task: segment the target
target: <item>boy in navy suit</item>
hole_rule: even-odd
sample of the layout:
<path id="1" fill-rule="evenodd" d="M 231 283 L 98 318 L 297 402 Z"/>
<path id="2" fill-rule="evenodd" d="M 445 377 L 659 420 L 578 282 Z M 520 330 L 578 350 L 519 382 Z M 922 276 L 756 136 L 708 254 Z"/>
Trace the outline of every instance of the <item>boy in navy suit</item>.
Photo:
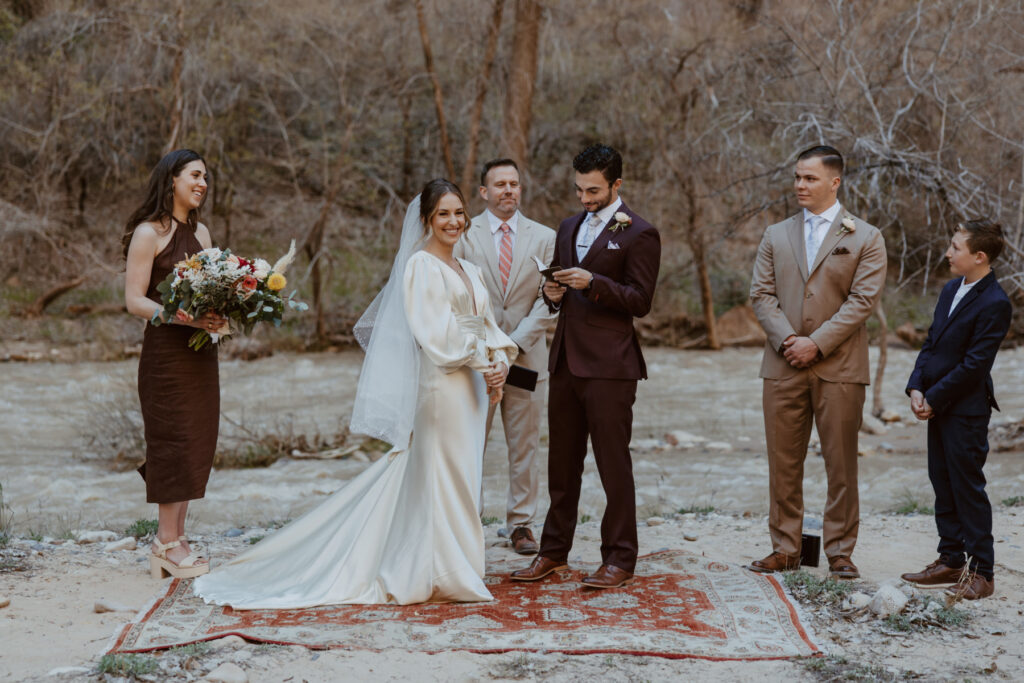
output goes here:
<path id="1" fill-rule="evenodd" d="M 997 409 L 990 370 L 1011 322 L 1011 304 L 990 266 L 997 259 L 1005 244 L 1000 225 L 985 218 L 959 224 L 945 255 L 955 278 L 945 285 L 939 297 L 932 323 L 906 388 L 916 418 L 928 421 L 928 474 L 935 493 L 935 517 L 940 540 L 938 546 L 939 558 L 920 572 L 903 574 L 903 580 L 922 585 L 954 584 L 945 590 L 970 601 L 994 594 L 994 559 L 991 506 L 986 493 L 983 469 L 988 451 L 987 431 L 992 407 Z"/>

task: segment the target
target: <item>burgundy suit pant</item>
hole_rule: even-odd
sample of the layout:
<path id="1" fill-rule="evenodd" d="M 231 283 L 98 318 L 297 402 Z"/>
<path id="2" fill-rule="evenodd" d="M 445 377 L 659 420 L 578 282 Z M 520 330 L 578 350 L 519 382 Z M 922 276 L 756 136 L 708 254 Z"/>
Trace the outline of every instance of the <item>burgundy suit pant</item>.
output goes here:
<path id="1" fill-rule="evenodd" d="M 607 502 L 601 525 L 601 561 L 633 573 L 638 552 L 636 521 L 635 489 L 629 447 L 632 425 L 632 407 L 635 400 L 637 380 L 580 378 L 572 375 L 562 355 L 551 377 L 548 402 L 549 432 L 548 485 L 551 500 L 541 539 L 539 555 L 560 562 L 567 561 L 572 545 L 577 520 L 583 470 L 589 436 Z"/>

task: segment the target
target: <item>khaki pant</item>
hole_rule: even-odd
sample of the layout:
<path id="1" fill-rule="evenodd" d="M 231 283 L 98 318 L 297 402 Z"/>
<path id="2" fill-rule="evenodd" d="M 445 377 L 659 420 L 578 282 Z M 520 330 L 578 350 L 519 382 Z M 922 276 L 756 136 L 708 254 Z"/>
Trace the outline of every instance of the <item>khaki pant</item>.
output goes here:
<path id="1" fill-rule="evenodd" d="M 789 378 L 777 380 L 765 379 L 763 385 L 763 405 L 769 466 L 770 506 L 769 525 L 774 551 L 795 557 L 800 551 L 804 509 L 802 489 L 805 460 L 813 422 L 817 427 L 826 469 L 828 486 L 823 525 L 823 546 L 827 557 L 851 556 L 856 543 L 859 525 L 859 503 L 857 470 L 858 432 L 861 425 L 865 391 L 864 384 L 827 382 L 817 377 L 810 368 Z"/>
<path id="2" fill-rule="evenodd" d="M 502 420 L 508 452 L 509 489 L 507 499 L 506 519 L 508 528 L 531 524 L 535 521 L 538 505 L 540 477 L 537 464 L 539 447 L 540 426 L 547 386 L 547 380 L 538 382 L 534 393 L 507 384 L 504 388 L 504 395 L 500 404 L 490 406 L 486 426 L 487 434 L 490 434 L 494 416 L 500 406 Z M 481 509 L 483 505 L 483 498 L 481 494 Z"/>

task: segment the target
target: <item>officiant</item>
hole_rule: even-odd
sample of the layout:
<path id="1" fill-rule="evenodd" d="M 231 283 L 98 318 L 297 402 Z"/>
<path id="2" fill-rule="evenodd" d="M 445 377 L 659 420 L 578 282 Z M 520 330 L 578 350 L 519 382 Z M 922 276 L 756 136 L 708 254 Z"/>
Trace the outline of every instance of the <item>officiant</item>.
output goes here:
<path id="1" fill-rule="evenodd" d="M 471 226 L 454 248 L 454 254 L 482 268 L 497 324 L 520 347 L 516 364 L 537 373 L 535 389 L 531 392 L 507 382 L 500 405 L 491 405 L 485 426 L 489 435 L 495 413 L 500 409 L 508 456 L 509 488 L 507 498 L 506 519 L 511 547 L 519 554 L 535 554 L 539 547 L 531 528 L 537 513 L 540 483 L 537 460 L 541 419 L 547 390 L 548 358 L 546 334 L 557 314 L 549 310 L 541 295 L 543 278 L 534 264 L 535 257 L 546 264 L 552 261 L 556 233 L 550 228 L 523 216 L 519 210 L 522 188 L 518 166 L 513 159 L 495 159 L 485 163 L 481 172 L 479 191 L 488 208 L 472 219 Z"/>

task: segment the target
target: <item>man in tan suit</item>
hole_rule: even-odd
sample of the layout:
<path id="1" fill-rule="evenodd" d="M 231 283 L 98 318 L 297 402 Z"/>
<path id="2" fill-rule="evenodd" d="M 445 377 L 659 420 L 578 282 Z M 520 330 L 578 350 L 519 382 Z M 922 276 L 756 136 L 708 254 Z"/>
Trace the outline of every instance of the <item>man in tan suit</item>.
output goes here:
<path id="1" fill-rule="evenodd" d="M 817 426 L 825 462 L 828 486 L 823 526 L 824 548 L 833 577 L 856 578 L 860 575 L 851 558 L 859 527 L 857 467 L 858 435 L 869 372 L 866 322 L 884 287 L 887 260 L 883 237 L 878 229 L 851 215 L 836 201 L 844 165 L 841 154 L 830 146 L 816 146 L 802 152 L 797 159 L 794 187 L 802 212 L 767 228 L 759 247 L 751 284 L 751 302 L 768 339 L 759 376 L 763 378 L 763 405 L 769 466 L 770 507 L 769 526 L 774 552 L 749 566 L 755 571 L 768 572 L 799 568 L 803 514 L 803 468 L 813 421 Z"/>
<path id="2" fill-rule="evenodd" d="M 555 234 L 550 228 L 528 219 L 519 212 L 521 189 L 518 167 L 512 159 L 496 159 L 486 163 L 481 174 L 480 194 L 488 208 L 473 219 L 470 227 L 455 248 L 455 255 L 466 259 L 482 268 L 498 326 L 516 342 L 520 349 L 517 364 L 538 372 L 538 385 L 533 392 L 506 384 L 500 406 L 508 452 L 510 482 L 507 503 L 507 523 L 513 548 L 520 554 L 536 554 L 538 546 L 530 526 L 535 520 L 539 495 L 539 474 L 537 464 L 540 425 L 548 373 L 547 332 L 557 315 L 549 310 L 540 293 L 543 280 L 533 259 L 549 264 L 553 258 Z M 489 434 L 497 406 L 490 405 L 486 427 Z"/>

